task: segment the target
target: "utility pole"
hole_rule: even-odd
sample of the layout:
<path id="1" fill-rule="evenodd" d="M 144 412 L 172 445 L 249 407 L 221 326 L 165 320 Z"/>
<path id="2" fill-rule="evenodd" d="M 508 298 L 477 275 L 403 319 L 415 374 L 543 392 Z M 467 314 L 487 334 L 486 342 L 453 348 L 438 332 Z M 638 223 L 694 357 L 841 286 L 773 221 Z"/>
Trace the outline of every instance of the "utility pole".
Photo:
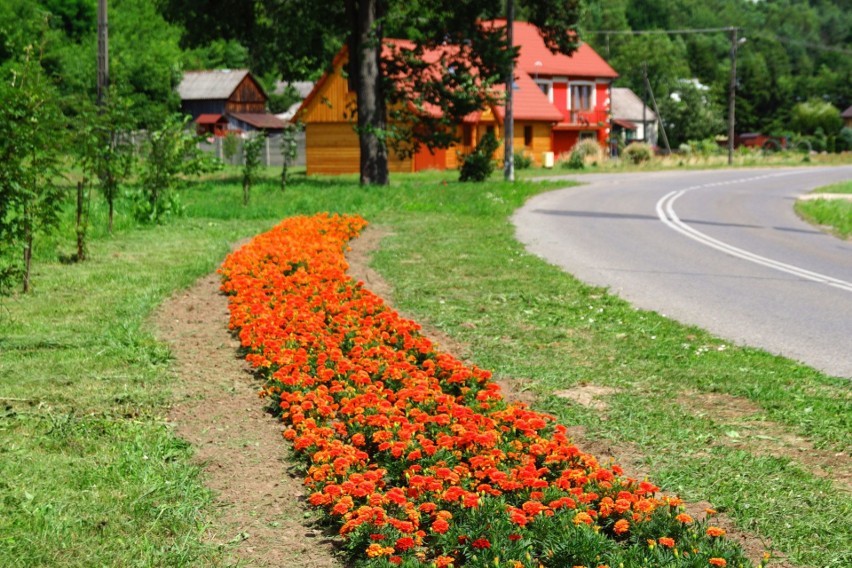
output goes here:
<path id="1" fill-rule="evenodd" d="M 507 181 L 514 181 L 514 156 L 513 143 L 514 131 L 513 108 L 514 61 L 514 58 L 511 58 L 506 71 L 506 81 L 505 88 L 506 92 L 505 105 L 504 130 L 504 179 Z M 508 49 L 513 50 L 513 35 L 514 5 L 513 0 L 506 0 L 507 38 Z"/>
<path id="2" fill-rule="evenodd" d="M 730 27 L 731 41 L 731 46 L 730 50 L 731 66 L 728 99 L 728 164 L 733 165 L 735 120 L 735 103 L 736 81 L 736 58 L 738 42 L 737 33 L 738 31 L 736 27 Z"/>
<path id="3" fill-rule="evenodd" d="M 98 0 L 97 16 L 98 44 L 97 92 L 97 103 L 99 108 L 104 105 L 109 85 L 108 35 L 107 0 Z"/>
<path id="4" fill-rule="evenodd" d="M 647 68 L 647 62 L 643 66 L 643 77 L 645 85 L 652 102 L 653 106 L 658 118 L 658 122 L 660 127 L 662 136 L 666 149 L 667 156 L 671 154 L 671 150 L 661 115 L 648 77 Z"/>

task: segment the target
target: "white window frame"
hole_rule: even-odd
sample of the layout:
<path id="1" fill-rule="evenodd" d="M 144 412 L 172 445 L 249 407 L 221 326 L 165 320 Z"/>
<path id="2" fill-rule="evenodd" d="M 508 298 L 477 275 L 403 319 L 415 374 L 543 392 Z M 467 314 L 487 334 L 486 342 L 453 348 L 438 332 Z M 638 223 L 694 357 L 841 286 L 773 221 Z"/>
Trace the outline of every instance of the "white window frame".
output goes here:
<path id="1" fill-rule="evenodd" d="M 573 90 L 575 86 L 586 86 L 590 88 L 591 95 L 590 98 L 590 107 L 587 112 L 595 111 L 597 103 L 596 98 L 596 83 L 592 81 L 570 81 L 568 84 L 568 96 L 567 98 L 568 110 L 575 111 L 584 111 L 587 109 L 581 109 L 573 107 Z"/>
<path id="2" fill-rule="evenodd" d="M 539 88 L 546 85 L 547 89 L 546 94 L 550 103 L 553 103 L 553 80 L 549 79 L 535 78 L 534 81 Z"/>

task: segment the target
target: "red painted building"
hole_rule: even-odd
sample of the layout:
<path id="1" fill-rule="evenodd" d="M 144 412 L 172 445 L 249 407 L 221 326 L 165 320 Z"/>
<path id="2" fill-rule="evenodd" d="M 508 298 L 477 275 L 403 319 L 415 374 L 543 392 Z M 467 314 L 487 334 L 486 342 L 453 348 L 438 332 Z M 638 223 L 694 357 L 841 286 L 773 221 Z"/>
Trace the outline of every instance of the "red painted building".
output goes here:
<path id="1" fill-rule="evenodd" d="M 569 151 L 581 138 L 592 138 L 605 147 L 610 131 L 610 87 L 617 74 L 589 45 L 583 44 L 570 56 L 550 52 L 536 27 L 525 22 L 516 22 L 513 31 L 514 44 L 520 48 L 513 94 L 514 149 L 528 152 L 535 162 L 541 164 L 547 154 L 557 155 Z M 306 125 L 306 153 L 308 173 L 349 173 L 359 171 L 359 140 L 352 129 L 352 113 L 347 111 L 355 101 L 355 93 L 349 91 L 345 71 L 349 59 L 345 46 L 332 62 L 332 69 L 323 76 L 303 103 L 295 118 Z M 438 150 L 432 153 L 425 149 L 413 157 L 399 158 L 390 155 L 389 166 L 391 170 L 401 172 L 453 168 L 458 166 L 458 155 L 471 151 L 486 132 L 494 131 L 498 138 L 502 136 L 505 108 L 499 104 L 467 117 L 458 127 L 459 144 L 446 150 Z M 485 24 L 505 28 L 505 19 Z M 388 44 L 404 45 L 410 43 L 403 40 L 386 40 Z M 424 59 L 432 57 L 427 53 Z"/>

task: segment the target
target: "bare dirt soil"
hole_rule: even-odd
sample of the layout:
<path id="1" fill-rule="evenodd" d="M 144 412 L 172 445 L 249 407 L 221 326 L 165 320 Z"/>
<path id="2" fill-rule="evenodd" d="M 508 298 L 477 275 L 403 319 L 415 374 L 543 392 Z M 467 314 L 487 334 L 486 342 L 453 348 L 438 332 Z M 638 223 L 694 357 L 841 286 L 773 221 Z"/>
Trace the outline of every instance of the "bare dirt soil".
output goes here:
<path id="1" fill-rule="evenodd" d="M 215 503 L 221 514 L 211 520 L 207 533 L 208 541 L 223 546 L 227 566 L 327 568 L 338 568 L 344 564 L 335 556 L 334 536 L 313 525 L 305 499 L 305 488 L 293 462 L 287 460 L 287 448 L 281 436 L 282 428 L 277 420 L 265 411 L 265 404 L 258 396 L 259 383 L 238 353 L 239 343 L 228 331 L 227 298 L 219 292 L 219 277 L 214 274 L 200 279 L 195 285 L 171 298 L 156 313 L 153 322 L 161 339 L 169 344 L 174 358 L 175 402 L 169 417 L 177 435 L 191 443 L 196 450 L 196 461 L 203 466 L 205 483 L 215 492 Z"/>
<path id="2" fill-rule="evenodd" d="M 338 568 L 344 564 L 336 553 L 337 537 L 313 524 L 297 464 L 289 460 L 279 422 L 265 411 L 264 402 L 258 398 L 259 383 L 238 353 L 239 343 L 227 330 L 227 300 L 219 291 L 219 277 L 214 274 L 203 278 L 162 305 L 152 321 L 161 339 L 170 345 L 174 358 L 175 402 L 169 417 L 178 435 L 196 447 L 196 460 L 203 466 L 206 484 L 214 491 L 221 514 L 212 519 L 208 531 L 209 540 L 224 547 L 227 565 L 317 568 Z M 370 256 L 390 231 L 371 225 L 353 242 L 347 256 L 350 275 L 392 305 L 393 289 L 369 265 Z M 581 450 L 596 456 L 603 463 L 618 463 L 631 478 L 646 479 L 642 454 L 627 444 L 614 448 L 606 442 L 588 439 L 580 426 L 569 429 L 573 440 Z M 575 403 L 605 411 L 607 396 L 614 393 L 592 384 L 555 393 Z M 756 564 L 770 543 L 736 529 L 722 514 L 713 521 L 727 530 L 729 537 L 738 540 Z M 426 324 L 422 332 L 439 345 L 441 349 L 462 358 L 467 347 Z M 512 401 L 533 402 L 532 394 L 508 379 L 499 382 L 505 396 Z M 791 452 L 802 462 L 802 453 L 813 455 L 812 448 L 800 453 L 795 444 L 773 444 L 773 452 Z M 754 409 L 737 406 L 736 401 L 712 401 L 730 406 L 731 419 L 740 419 Z M 710 503 L 687 503 L 687 512 L 701 519 Z M 836 461 L 824 455 L 816 470 L 837 472 Z M 681 400 L 681 404 L 694 409 L 706 408 L 710 400 Z M 754 423 L 749 426 L 778 435 L 775 428 Z M 790 567 L 783 560 L 772 562 L 778 568 Z M 848 482 L 846 475 L 841 473 L 839 481 Z"/>

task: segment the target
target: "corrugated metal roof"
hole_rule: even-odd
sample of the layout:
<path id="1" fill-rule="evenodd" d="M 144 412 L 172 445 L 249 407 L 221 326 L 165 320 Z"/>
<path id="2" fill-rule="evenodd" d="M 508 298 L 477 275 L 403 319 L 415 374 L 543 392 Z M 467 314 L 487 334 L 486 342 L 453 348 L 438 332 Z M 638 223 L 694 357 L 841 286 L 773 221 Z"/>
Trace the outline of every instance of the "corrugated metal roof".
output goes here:
<path id="1" fill-rule="evenodd" d="M 195 122 L 198 124 L 213 124 L 217 123 L 221 121 L 226 121 L 223 114 L 202 114 L 195 118 Z"/>
<path id="2" fill-rule="evenodd" d="M 622 87 L 614 87 L 611 91 L 611 112 L 614 119 L 619 119 L 637 122 L 643 121 L 643 107 L 645 107 L 644 118 L 647 121 L 657 121 L 657 115 L 651 108 L 646 106 L 643 102 L 631 89 Z"/>
<path id="3" fill-rule="evenodd" d="M 182 100 L 228 99 L 233 93 L 244 78 L 249 75 L 249 70 L 236 70 L 186 71 L 177 90 Z"/>
<path id="4" fill-rule="evenodd" d="M 274 115 L 263 113 L 239 113 L 233 112 L 228 115 L 240 121 L 259 129 L 283 129 L 286 125 L 285 123 Z"/>

